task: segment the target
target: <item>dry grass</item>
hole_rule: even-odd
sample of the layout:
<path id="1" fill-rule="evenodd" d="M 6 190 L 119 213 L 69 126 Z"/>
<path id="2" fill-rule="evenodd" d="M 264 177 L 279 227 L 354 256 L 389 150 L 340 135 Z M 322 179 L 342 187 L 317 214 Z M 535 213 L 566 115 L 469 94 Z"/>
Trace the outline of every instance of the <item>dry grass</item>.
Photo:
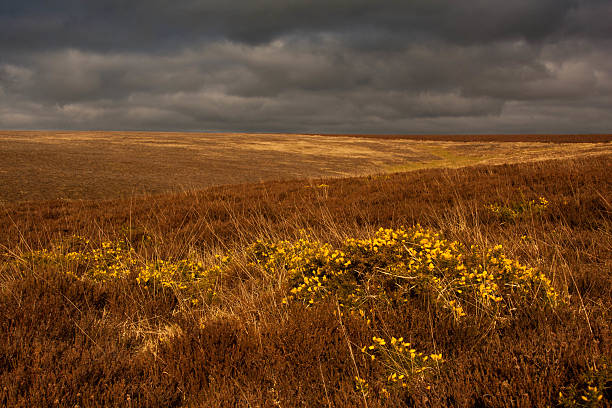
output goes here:
<path id="1" fill-rule="evenodd" d="M 542 407 L 558 405 L 560 391 L 567 393 L 572 386 L 585 393 L 584 377 L 601 371 L 606 358 L 610 363 L 612 307 L 612 178 L 612 154 L 583 158 L 453 169 L 441 169 L 340 179 L 300 180 L 214 187 L 202 191 L 100 201 L 53 201 L 4 204 L 0 218 L 0 339 L 0 404 L 10 406 L 287 406 L 530 406 Z M 338 318 L 338 304 L 332 299 L 309 306 L 298 303 L 281 304 L 288 291 L 288 272 L 281 269 L 272 274 L 250 264 L 245 248 L 257 239 L 297 239 L 302 228 L 323 242 L 339 245 L 348 237 L 367 237 L 379 228 L 419 224 L 439 231 L 452 240 L 489 247 L 501 243 L 509 257 L 539 268 L 567 302 L 553 309 L 520 303 L 512 315 L 496 322 L 469 317 L 458 322 L 446 315 L 425 296 L 416 295 L 403 306 L 380 307 L 376 328 L 349 314 Z M 232 260 L 214 282 L 215 295 L 209 302 L 202 291 L 199 304 L 191 304 L 179 289 L 140 285 L 131 277 L 103 282 L 66 275 L 68 266 L 37 262 L 15 263 L 33 250 L 47 248 L 75 234 L 89 238 L 93 247 L 104 241 L 128 240 L 138 260 L 191 258 L 214 264 L 216 254 L 232 253 Z M 436 350 L 446 360 L 431 377 L 385 395 L 385 367 L 371 363 L 358 349 L 380 334 L 381 326 L 390 333 L 400 333 L 420 350 Z M 504 218 L 484 207 L 492 202 L 509 207 L 543 196 L 550 202 L 545 212 L 526 211 L 514 218 Z M 369 391 L 365 394 L 355 388 L 355 375 L 368 381 Z M 610 390 L 601 393 L 603 406 L 610 406 Z"/>
<path id="2" fill-rule="evenodd" d="M 386 135 L 374 134 L 359 134 L 350 136 L 355 137 L 362 138 L 385 139 L 389 140 L 396 139 L 400 139 L 430 141 L 473 142 L 518 142 L 541 143 L 604 143 L 612 141 L 612 134 L 455 134 L 390 134 Z M 347 136 L 338 134 L 326 134 L 326 136 Z"/>
<path id="3" fill-rule="evenodd" d="M 257 134 L 205 134 L 183 133 L 117 132 L 19 132 L 0 131 L 0 202 L 48 199 L 103 199 L 133 196 L 142 193 L 154 194 L 166 192 L 189 191 L 216 185 L 292 179 L 307 177 L 343 177 L 439 167 L 458 167 L 467 165 L 511 163 L 554 158 L 588 156 L 612 151 L 612 144 L 593 136 L 584 139 L 585 143 L 543 143 L 538 139 L 526 142 L 516 137 L 507 142 L 505 137 L 492 141 L 478 137 L 469 142 L 416 140 L 405 138 L 386 138 L 334 136 Z"/>

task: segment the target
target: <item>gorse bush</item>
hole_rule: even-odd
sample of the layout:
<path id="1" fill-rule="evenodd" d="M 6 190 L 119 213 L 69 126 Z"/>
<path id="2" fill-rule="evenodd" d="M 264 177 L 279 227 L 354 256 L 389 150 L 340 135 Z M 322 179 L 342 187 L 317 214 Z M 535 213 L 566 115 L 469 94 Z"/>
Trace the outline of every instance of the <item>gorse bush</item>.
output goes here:
<path id="1" fill-rule="evenodd" d="M 441 353 L 419 351 L 401 337 L 386 336 L 381 330 L 377 311 L 387 306 L 398 307 L 417 298 L 430 302 L 438 312 L 459 323 L 466 318 L 495 319 L 510 316 L 520 305 L 536 303 L 542 307 L 553 307 L 558 301 L 558 296 L 549 279 L 535 269 L 504 256 L 501 245 L 490 248 L 470 247 L 444 239 L 438 232 L 418 226 L 409 228 L 379 229 L 372 237 L 363 239 L 349 238 L 336 248 L 330 244 L 314 239 L 302 231 L 300 239 L 271 241 L 258 240 L 244 250 L 250 268 L 258 268 L 267 276 L 287 275 L 287 293 L 281 303 L 301 303 L 307 306 L 331 300 L 336 302 L 341 316 L 347 314 L 361 319 L 379 335 L 372 337 L 373 343 L 362 347 L 362 352 L 385 368 L 388 387 L 407 387 L 439 369 L 443 361 Z M 74 277 L 104 282 L 113 279 L 135 279 L 140 286 L 172 288 L 196 305 L 202 299 L 212 302 L 218 278 L 235 262 L 230 256 L 216 256 L 214 263 L 207 265 L 192 259 L 165 260 L 161 259 L 146 261 L 140 258 L 127 240 L 113 242 L 105 241 L 95 248 L 88 239 L 74 237 L 50 250 L 33 251 L 20 262 L 54 265 Z M 361 377 L 356 383 L 362 392 L 369 386 Z"/>
<path id="2" fill-rule="evenodd" d="M 515 221 L 517 219 L 528 216 L 537 214 L 541 214 L 549 207 L 549 201 L 543 197 L 539 197 L 536 201 L 535 199 L 529 200 L 525 200 L 509 205 L 505 205 L 497 203 L 492 203 L 485 206 L 485 208 L 505 222 Z"/>
<path id="3" fill-rule="evenodd" d="M 93 247 L 88 239 L 77 236 L 73 236 L 57 245 L 50 250 L 44 249 L 26 254 L 22 262 L 37 264 L 47 264 L 59 267 L 68 274 L 80 277 L 86 277 L 101 281 L 126 277 L 138 264 L 133 248 L 125 241 L 104 241 L 97 247 Z"/>
<path id="4" fill-rule="evenodd" d="M 78 236 L 74 236 L 49 250 L 45 249 L 31 252 L 27 254 L 18 261 L 23 264 L 44 265 L 51 265 L 70 275 L 80 278 L 89 279 L 102 282 L 113 279 L 127 279 L 134 278 L 139 285 L 152 287 L 173 288 L 184 292 L 188 291 L 195 295 L 206 294 L 209 299 L 215 294 L 214 287 L 218 275 L 222 269 L 228 262 L 229 258 L 218 256 L 215 263 L 205 266 L 201 261 L 190 259 L 164 260 L 164 259 L 145 260 L 139 257 L 133 247 L 127 240 L 111 241 L 103 241 L 97 247 L 92 245 L 90 240 Z M 197 298 L 193 297 L 192 302 L 197 303 Z"/>
<path id="5" fill-rule="evenodd" d="M 289 274 L 289 293 L 283 302 L 295 301 L 310 304 L 330 297 L 337 298 L 342 308 L 357 312 L 370 319 L 368 312 L 373 301 L 395 304 L 409 301 L 413 296 L 423 296 L 433 299 L 434 303 L 450 313 L 458 321 L 468 314 L 494 318 L 511 314 L 517 305 L 523 302 L 538 303 L 544 307 L 556 304 L 558 296 L 549 279 L 542 273 L 505 256 L 501 244 L 489 249 L 476 246 L 467 247 L 457 242 L 443 239 L 440 234 L 418 226 L 411 228 L 389 229 L 381 228 L 373 237 L 365 239 L 348 238 L 338 249 L 327 243 L 323 243 L 304 235 L 297 241 L 257 242 L 247 250 L 255 263 L 272 275 L 282 269 Z"/>
<path id="6" fill-rule="evenodd" d="M 387 373 L 386 382 L 388 386 L 406 388 L 416 381 L 425 379 L 427 375 L 439 369 L 439 365 L 444 362 L 441 354 L 432 353 L 428 355 L 416 350 L 409 342 L 405 342 L 403 337 L 396 338 L 392 336 L 388 341 L 381 337 L 372 337 L 372 345 L 362 347 L 361 352 L 369 356 L 372 361 L 379 361 L 384 367 Z M 383 393 L 388 391 L 383 387 Z"/>
<path id="7" fill-rule="evenodd" d="M 426 298 L 458 322 L 468 315 L 494 319 L 511 315 L 518 305 L 529 303 L 545 307 L 554 306 L 560 299 L 548 278 L 536 269 L 522 264 L 505 256 L 501 244 L 491 248 L 467 247 L 456 241 L 448 241 L 435 231 L 418 226 L 412 228 L 380 229 L 370 239 L 347 238 L 339 248 L 312 238 L 302 231 L 302 237 L 296 240 L 258 241 L 246 248 L 245 253 L 251 267 L 260 268 L 267 275 L 278 275 L 282 272 L 288 275 L 288 292 L 282 303 L 298 302 L 310 305 L 328 299 L 337 300 L 342 312 L 363 317 L 368 325 L 372 323 L 376 306 L 380 304 L 396 305 L 408 302 L 415 297 Z M 21 258 L 20 263 L 54 265 L 69 275 L 101 281 L 134 278 L 140 285 L 169 287 L 181 290 L 209 287 L 234 262 L 230 256 L 215 256 L 215 262 L 204 265 L 202 261 L 191 259 L 166 260 L 162 259 L 142 260 L 128 241 L 104 241 L 97 247 L 92 246 L 90 241 L 79 237 L 73 237 L 71 241 L 57 245 L 54 249 L 34 251 Z"/>
<path id="8" fill-rule="evenodd" d="M 380 228 L 373 237 L 364 239 L 349 238 L 338 248 L 314 239 L 302 232 L 302 237 L 296 241 L 256 242 L 246 251 L 252 261 L 251 265 L 258 265 L 268 274 L 288 273 L 289 289 L 283 303 L 296 302 L 311 305 L 331 299 L 337 302 L 342 314 L 347 312 L 365 320 L 367 325 L 377 331 L 376 310 L 390 304 L 401 313 L 401 305 L 417 297 L 425 298 L 438 307 L 440 313 L 449 314 L 457 324 L 467 316 L 494 320 L 511 315 L 521 305 L 536 303 L 544 307 L 554 306 L 558 301 L 558 295 L 548 278 L 542 273 L 505 256 L 500 245 L 487 249 L 475 246 L 467 247 L 455 241 L 448 241 L 432 230 L 417 226 L 412 228 L 388 229 Z M 372 338 L 373 344 L 363 346 L 362 352 L 381 363 L 386 371 L 388 386 L 407 387 L 439 369 L 443 360 L 441 354 L 419 352 L 401 337 L 391 337 L 388 341 L 380 334 Z M 365 378 L 356 377 L 356 389 L 364 393 L 370 388 Z M 381 392 L 388 392 L 386 387 Z"/>
<path id="9" fill-rule="evenodd" d="M 589 369 L 581 375 L 578 383 L 563 388 L 559 393 L 559 402 L 560 406 L 568 408 L 589 407 L 596 407 L 600 406 L 606 395 L 608 403 L 612 392 L 612 369 L 606 361 L 603 361 L 587 368 Z"/>

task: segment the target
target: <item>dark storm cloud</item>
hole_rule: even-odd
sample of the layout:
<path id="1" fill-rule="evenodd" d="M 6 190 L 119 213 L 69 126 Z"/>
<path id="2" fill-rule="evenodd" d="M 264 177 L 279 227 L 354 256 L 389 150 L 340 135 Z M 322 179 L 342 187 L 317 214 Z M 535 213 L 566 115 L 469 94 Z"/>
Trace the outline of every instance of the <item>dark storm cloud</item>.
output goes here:
<path id="1" fill-rule="evenodd" d="M 612 4 L 608 1 L 554 0 L 380 1 L 360 0 L 164 1 L 7 1 L 0 5 L 0 128 L 89 128 L 367 132 L 492 132 L 499 131 L 600 132 L 612 130 L 612 58 L 609 51 L 612 47 Z"/>
<path id="2" fill-rule="evenodd" d="M 90 1 L 40 1 L 10 1 L 0 9 L 2 16 L 1 34 L 2 47 L 61 47 L 65 46 L 106 49 L 154 47 L 204 39 L 225 38 L 252 44 L 268 42 L 287 33 L 373 29 L 386 31 L 391 35 L 437 37 L 451 42 L 478 43 L 520 38 L 536 40 L 568 30 L 581 35 L 609 34 L 609 25 L 605 15 L 611 11 L 606 1 L 584 2 L 577 0 L 476 0 L 454 1 L 430 0 L 391 0 L 374 2 L 370 0 L 287 0 L 237 1 L 215 0 L 202 1 L 134 0 L 128 2 L 116 0 Z"/>

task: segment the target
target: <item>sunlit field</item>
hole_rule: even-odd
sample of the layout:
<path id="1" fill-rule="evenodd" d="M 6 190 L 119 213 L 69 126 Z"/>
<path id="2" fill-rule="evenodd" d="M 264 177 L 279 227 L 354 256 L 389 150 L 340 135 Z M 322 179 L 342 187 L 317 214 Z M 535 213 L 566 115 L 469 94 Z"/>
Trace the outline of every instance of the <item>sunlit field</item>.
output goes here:
<path id="1" fill-rule="evenodd" d="M 8 159 L 0 165 L 0 339 L 0 406 L 178 406 L 201 407 L 254 406 L 361 406 L 562 407 L 609 406 L 612 402 L 612 150 L 609 142 L 555 143 L 540 141 L 445 141 L 309 135 L 177 135 L 69 133 L 5 133 L 0 134 L 0 144 Z"/>
<path id="2" fill-rule="evenodd" d="M 582 157 L 612 152 L 612 135 L 544 135 L 406 136 L 286 135 L 280 134 L 113 132 L 96 132 L 0 131 L 0 202 L 48 199 L 102 199 L 128 197 L 145 193 L 150 194 L 196 190 L 216 185 L 250 183 L 318 177 L 341 177 L 387 173 L 437 167 L 459 167 L 468 165 L 513 163 L 555 158 Z"/>

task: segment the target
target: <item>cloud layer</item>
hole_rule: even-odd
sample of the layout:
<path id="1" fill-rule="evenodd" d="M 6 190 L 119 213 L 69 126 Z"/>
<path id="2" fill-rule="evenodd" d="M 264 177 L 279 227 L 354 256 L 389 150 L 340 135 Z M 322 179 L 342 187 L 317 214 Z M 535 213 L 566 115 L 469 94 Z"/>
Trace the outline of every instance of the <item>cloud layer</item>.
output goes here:
<path id="1" fill-rule="evenodd" d="M 612 4 L 608 1 L 552 0 L 386 1 L 346 0 L 181 1 L 53 1 L 21 1 L 0 4 L 0 128 L 122 129 L 388 133 L 549 132 L 612 132 Z"/>

